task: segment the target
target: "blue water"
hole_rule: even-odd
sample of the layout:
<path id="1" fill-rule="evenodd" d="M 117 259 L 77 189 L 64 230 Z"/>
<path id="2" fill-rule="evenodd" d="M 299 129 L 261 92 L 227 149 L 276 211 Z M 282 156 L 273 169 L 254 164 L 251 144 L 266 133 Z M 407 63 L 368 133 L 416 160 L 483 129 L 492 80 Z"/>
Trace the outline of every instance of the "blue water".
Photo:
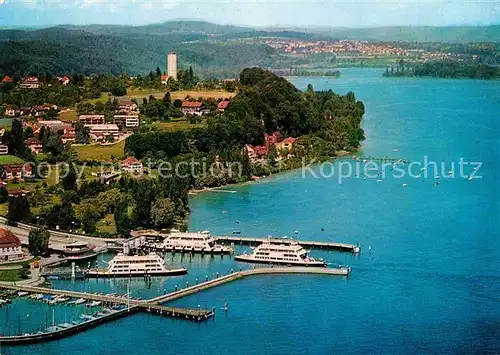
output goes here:
<path id="1" fill-rule="evenodd" d="M 380 181 L 353 176 L 339 183 L 338 178 L 315 178 L 298 170 L 278 175 L 254 184 L 229 187 L 237 193 L 209 192 L 191 198 L 190 229 L 210 229 L 215 234 L 229 234 L 236 229 L 249 236 L 294 235 L 297 230 L 299 238 L 360 243 L 363 251 L 358 257 L 347 253 L 313 251 L 311 255 L 322 257 L 333 263 L 349 264 L 354 271 L 349 278 L 316 276 L 271 276 L 248 278 L 176 301 L 177 306 L 221 308 L 226 301 L 229 306 L 228 314 L 218 311 L 215 320 L 200 324 L 141 314 L 119 320 L 60 341 L 23 347 L 1 349 L 7 354 L 50 353 L 90 354 L 120 352 L 130 354 L 178 354 L 233 353 L 251 354 L 410 353 L 499 353 L 500 349 L 500 195 L 499 187 L 500 125 L 496 113 L 500 111 L 500 83 L 487 81 L 399 78 L 383 79 L 379 70 L 344 69 L 340 79 L 296 78 L 292 82 L 302 89 L 310 82 L 317 89 L 331 89 L 342 94 L 351 90 L 365 103 L 366 112 L 363 124 L 367 138 L 359 154 L 365 156 L 388 156 L 418 161 L 427 160 L 445 164 L 445 176 L 453 161 L 483 162 L 476 179 L 440 177 L 438 186 L 430 167 L 428 176 L 397 178 L 389 176 Z M 168 263 L 188 266 L 189 274 L 181 277 L 153 279 L 151 286 L 139 279 L 131 286 L 135 297 L 156 295 L 181 285 L 245 266 L 227 258 L 182 258 L 167 256 Z M 100 291 L 126 292 L 126 281 L 91 280 L 83 282 L 56 281 L 55 287 Z M 11 324 L 16 311 L 25 317 L 26 309 L 12 305 L 7 322 L 4 308 L 0 309 L 0 322 Z M 322 167 L 314 165 L 313 172 L 319 172 Z"/>

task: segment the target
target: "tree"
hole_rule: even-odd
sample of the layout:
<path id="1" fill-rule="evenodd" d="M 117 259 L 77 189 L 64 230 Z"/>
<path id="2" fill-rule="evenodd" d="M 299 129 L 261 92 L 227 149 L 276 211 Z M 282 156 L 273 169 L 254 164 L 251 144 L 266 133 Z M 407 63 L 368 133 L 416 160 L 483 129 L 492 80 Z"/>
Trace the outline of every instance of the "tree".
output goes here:
<path id="1" fill-rule="evenodd" d="M 44 152 L 50 153 L 54 156 L 57 156 L 61 154 L 64 150 L 64 146 L 61 139 L 60 135 L 56 132 L 51 132 L 49 129 L 48 137 L 45 141 L 45 142 L 42 141 Z"/>
<path id="2" fill-rule="evenodd" d="M 117 83 L 111 87 L 110 90 L 109 90 L 112 95 L 117 96 L 123 96 L 127 94 L 126 88 L 125 86 L 118 83 Z"/>
<path id="3" fill-rule="evenodd" d="M 164 95 L 163 100 L 163 102 L 165 106 L 166 110 L 167 109 L 170 107 L 171 103 L 171 97 L 170 92 L 168 92 Z"/>
<path id="4" fill-rule="evenodd" d="M 76 190 L 77 188 L 77 175 L 74 169 L 75 168 L 70 167 L 69 170 L 62 179 L 62 185 L 64 190 L 67 191 Z"/>
<path id="5" fill-rule="evenodd" d="M 131 223 L 130 218 L 128 214 L 128 200 L 126 196 L 122 196 L 117 204 L 115 208 L 114 214 L 114 218 L 117 231 L 118 234 L 124 235 L 128 235 L 130 231 L 131 227 Z"/>
<path id="6" fill-rule="evenodd" d="M 49 227 L 54 228 L 58 227 L 64 230 L 68 230 L 73 227 L 73 224 L 76 220 L 75 214 L 71 203 L 67 201 L 63 201 L 62 204 L 57 204 L 52 206 L 49 210 L 44 212 L 43 217 Z"/>
<path id="7" fill-rule="evenodd" d="M 7 189 L 6 189 L 4 185 L 0 186 L 0 203 L 4 203 L 8 201 L 9 197 Z"/>
<path id="8" fill-rule="evenodd" d="M 76 143 L 81 144 L 85 144 L 89 143 L 90 137 L 90 133 L 88 128 L 84 127 L 84 125 L 79 121 L 77 121 L 75 125 L 75 137 Z"/>
<path id="9" fill-rule="evenodd" d="M 154 185 L 152 181 L 147 180 L 143 180 L 138 182 L 133 189 L 133 198 L 135 202 L 133 220 L 141 224 L 146 225 L 150 224 L 151 205 L 152 205 L 156 198 L 157 191 L 155 191 Z"/>
<path id="10" fill-rule="evenodd" d="M 153 224 L 156 228 L 167 227 L 171 226 L 174 220 L 175 216 L 175 205 L 169 198 L 160 199 L 156 200 L 154 204 L 151 207 L 151 220 Z"/>
<path id="11" fill-rule="evenodd" d="M 91 213 L 85 212 L 87 213 L 84 213 L 81 219 L 82 227 L 85 233 L 94 233 L 96 230 L 96 221 L 94 217 Z"/>
<path id="12" fill-rule="evenodd" d="M 10 154 L 21 156 L 23 156 L 26 148 L 24 144 L 23 135 L 23 129 L 21 120 L 17 119 L 13 119 L 11 129 L 9 133 L 3 140 L 4 144 L 6 143 L 8 145 Z"/>
<path id="13" fill-rule="evenodd" d="M 21 270 L 19 274 L 19 275 L 21 279 L 28 279 L 30 275 L 30 267 L 28 263 L 23 263 L 22 266 Z"/>
<path id="14" fill-rule="evenodd" d="M 49 253 L 49 243 L 50 235 L 47 229 L 43 228 L 37 228 L 39 229 L 31 230 L 29 233 L 28 239 L 29 243 L 29 247 L 28 248 L 30 253 L 34 256 L 40 256 Z"/>
<path id="15" fill-rule="evenodd" d="M 30 208 L 28 200 L 26 196 L 18 196 L 14 197 L 10 197 L 9 200 L 7 219 L 10 221 L 16 222 L 21 221 L 27 218 L 30 214 Z"/>
<path id="16" fill-rule="evenodd" d="M 176 99 L 173 101 L 173 105 L 175 108 L 179 108 L 180 109 L 182 105 L 182 100 L 178 99 Z"/>

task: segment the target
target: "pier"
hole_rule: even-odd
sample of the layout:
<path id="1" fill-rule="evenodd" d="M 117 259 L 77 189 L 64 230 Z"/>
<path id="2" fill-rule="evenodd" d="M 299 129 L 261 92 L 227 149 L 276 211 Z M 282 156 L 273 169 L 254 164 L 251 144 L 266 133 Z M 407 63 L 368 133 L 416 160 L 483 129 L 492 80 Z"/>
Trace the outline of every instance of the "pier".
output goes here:
<path id="1" fill-rule="evenodd" d="M 56 330 L 22 335 L 0 337 L 0 344 L 15 345 L 48 341 L 68 336 L 116 319 L 139 312 L 145 312 L 156 315 L 200 322 L 215 316 L 215 309 L 193 309 L 167 306 L 163 304 L 198 292 L 250 276 L 271 274 L 312 274 L 348 276 L 350 268 L 290 267 L 263 267 L 246 270 L 242 270 L 223 275 L 214 279 L 200 283 L 178 290 L 147 300 L 138 300 L 117 296 L 96 294 L 66 290 L 60 290 L 31 286 L 17 286 L 0 284 L 0 289 L 6 289 L 36 293 L 56 295 L 125 305 L 123 309 L 105 314 L 68 327 L 56 327 Z"/>
<path id="2" fill-rule="evenodd" d="M 296 242 L 306 248 L 313 249 L 336 250 L 346 252 L 359 253 L 361 249 L 360 244 L 353 244 L 334 242 L 311 241 L 274 237 L 261 238 L 249 237 L 245 237 L 233 235 L 229 236 L 214 236 L 216 242 L 223 244 L 228 244 L 232 243 L 240 245 L 258 245 L 264 242 L 269 242 L 281 244 L 291 244 L 292 242 Z M 139 249 L 148 243 L 147 238 L 163 238 L 168 235 L 168 234 L 153 230 L 141 230 L 131 232 L 132 237 L 127 242 L 131 245 L 130 249 Z M 164 250 L 162 251 L 183 252 L 188 252 L 186 251 L 178 250 Z M 195 252 L 194 250 L 187 251 L 192 253 Z"/>
<path id="3" fill-rule="evenodd" d="M 366 163 L 371 162 L 385 163 L 396 164 L 409 164 L 411 160 L 401 158 L 381 157 L 372 157 L 370 156 L 366 157 L 350 156 L 346 156 L 344 157 L 340 157 L 339 160 L 349 160 Z"/>
<path id="4" fill-rule="evenodd" d="M 247 237 L 227 236 L 215 236 L 216 240 L 220 242 L 227 243 L 231 243 L 243 245 L 258 245 L 264 242 L 269 242 L 283 244 L 290 244 L 293 242 L 295 242 L 306 248 L 315 249 L 335 250 L 347 252 L 358 253 L 360 252 L 360 246 L 357 244 L 350 244 L 334 242 L 327 242 L 311 241 L 290 239 L 280 238 L 251 238 Z"/>

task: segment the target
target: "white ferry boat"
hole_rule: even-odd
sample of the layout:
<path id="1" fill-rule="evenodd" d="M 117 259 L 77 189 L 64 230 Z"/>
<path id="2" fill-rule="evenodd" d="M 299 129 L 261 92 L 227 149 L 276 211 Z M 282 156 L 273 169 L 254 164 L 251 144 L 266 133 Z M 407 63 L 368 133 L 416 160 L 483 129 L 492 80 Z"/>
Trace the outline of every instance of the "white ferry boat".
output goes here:
<path id="1" fill-rule="evenodd" d="M 253 253 L 249 254 L 244 253 L 235 257 L 235 260 L 256 263 L 283 264 L 293 266 L 303 266 L 326 267 L 326 262 L 321 259 L 316 259 L 308 257 L 307 252 L 302 246 L 295 242 L 288 244 L 280 244 L 268 242 L 266 241 L 254 249 Z"/>
<path id="2" fill-rule="evenodd" d="M 138 277 L 147 275 L 150 276 L 179 275 L 187 273 L 187 269 L 182 267 L 176 268 L 167 268 L 162 257 L 154 253 L 151 253 L 147 255 L 138 255 L 128 256 L 121 253 L 113 258 L 108 264 L 108 268 L 104 270 L 94 269 L 90 269 L 86 272 L 88 277 Z"/>
<path id="3" fill-rule="evenodd" d="M 172 229 L 169 235 L 164 240 L 160 247 L 160 249 L 167 251 L 182 252 L 203 253 L 224 254 L 233 253 L 233 248 L 225 246 L 216 243 L 216 239 L 211 235 L 209 231 L 205 231 L 193 233 L 187 232 L 183 233 L 175 229 Z"/>

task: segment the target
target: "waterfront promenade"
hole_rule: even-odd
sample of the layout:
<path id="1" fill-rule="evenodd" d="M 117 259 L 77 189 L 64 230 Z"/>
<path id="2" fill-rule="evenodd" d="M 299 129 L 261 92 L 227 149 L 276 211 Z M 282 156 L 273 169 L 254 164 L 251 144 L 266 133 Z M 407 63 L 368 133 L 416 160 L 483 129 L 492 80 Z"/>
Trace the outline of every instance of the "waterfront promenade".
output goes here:
<path id="1" fill-rule="evenodd" d="M 200 322 L 215 316 L 215 309 L 193 309 L 165 306 L 164 303 L 179 299 L 198 292 L 238 280 L 246 277 L 260 275 L 295 274 L 310 274 L 329 275 L 348 276 L 350 268 L 319 268 L 297 267 L 262 267 L 252 269 L 233 272 L 210 280 L 190 286 L 147 300 L 139 300 L 118 296 L 96 294 L 66 290 L 59 290 L 41 287 L 29 286 L 0 285 L 0 288 L 26 292 L 56 295 L 105 302 L 112 304 L 119 304 L 126 305 L 125 309 L 118 312 L 113 312 L 95 319 L 78 324 L 71 327 L 50 332 L 6 337 L 0 337 L 0 344 L 20 344 L 47 341 L 67 336 L 115 319 L 140 311 L 163 316 L 172 317 Z"/>

